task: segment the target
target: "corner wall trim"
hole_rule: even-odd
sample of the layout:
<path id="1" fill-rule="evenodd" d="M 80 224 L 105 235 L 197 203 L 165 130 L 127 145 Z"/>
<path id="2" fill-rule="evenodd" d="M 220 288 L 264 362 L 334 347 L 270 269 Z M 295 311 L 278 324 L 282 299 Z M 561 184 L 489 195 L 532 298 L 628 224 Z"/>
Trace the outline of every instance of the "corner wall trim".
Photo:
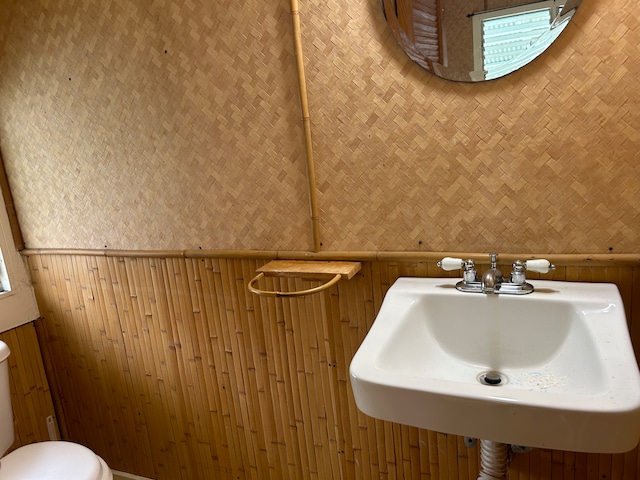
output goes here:
<path id="1" fill-rule="evenodd" d="M 315 167 L 313 155 L 311 131 L 306 81 L 303 56 L 301 28 L 298 0 L 290 0 L 293 35 L 297 70 L 300 102 L 305 141 L 305 145 L 310 213 L 312 225 L 312 231 L 313 251 L 319 251 L 321 246 L 319 231 L 319 218 L 317 200 L 317 191 L 315 179 Z"/>
<path id="2" fill-rule="evenodd" d="M 25 248 L 25 245 L 19 223 L 11 192 L 7 174 L 5 169 L 4 162 L 1 151 L 0 152 L 0 188 L 1 192 L 7 212 L 14 242 L 17 250 L 21 250 Z"/>

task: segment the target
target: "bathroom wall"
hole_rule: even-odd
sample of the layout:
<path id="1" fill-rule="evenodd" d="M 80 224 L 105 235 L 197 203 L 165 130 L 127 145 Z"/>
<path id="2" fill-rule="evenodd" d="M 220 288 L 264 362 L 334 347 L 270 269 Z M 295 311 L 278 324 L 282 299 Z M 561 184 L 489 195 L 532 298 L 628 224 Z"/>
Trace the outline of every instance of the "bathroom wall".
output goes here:
<path id="1" fill-rule="evenodd" d="M 289 1 L 214 2 L 156 0 L 142 4 L 128 0 L 72 2 L 23 2 L 4 0 L 0 12 L 0 142 L 28 248 L 153 249 L 312 249 L 312 238 L 306 178 L 305 146 L 299 105 Z M 639 163 L 640 131 L 637 48 L 640 35 L 633 0 L 586 1 L 557 43 L 535 63 L 506 78 L 480 85 L 458 84 L 434 78 L 409 62 L 388 31 L 377 0 L 308 2 L 300 1 L 300 15 L 318 199 L 320 240 L 324 250 L 487 251 L 553 253 L 635 253 L 640 252 Z"/>
<path id="2" fill-rule="evenodd" d="M 15 428 L 15 440 L 11 450 L 30 443 L 51 439 L 48 428 L 47 417 L 52 416 L 54 420 L 56 416 L 46 373 L 34 322 L 26 325 L 0 333 L 0 339 L 8 345 L 11 351 L 8 361 L 11 397 Z M 56 421 L 52 425 L 55 435 L 60 436 Z"/>
<path id="3" fill-rule="evenodd" d="M 542 252 L 637 252 L 640 238 L 640 214 L 636 179 L 640 173 L 638 158 L 639 99 L 632 72 L 640 69 L 633 41 L 640 32 L 631 2 L 583 2 L 581 10 L 555 46 L 538 61 L 510 77 L 481 85 L 459 84 L 438 80 L 410 64 L 383 26 L 376 1 L 329 2 L 309 3 L 304 32 L 308 55 L 308 76 L 322 211 L 323 241 L 327 249 L 423 250 Z"/>
<path id="4" fill-rule="evenodd" d="M 361 273 L 332 287 L 328 293 L 293 299 L 267 299 L 249 294 L 245 285 L 265 259 L 207 257 L 197 258 L 155 258 L 67 255 L 30 255 L 29 262 L 44 322 L 38 323 L 46 356 L 53 363 L 54 395 L 64 437 L 86 444 L 102 455 L 113 468 L 160 480 L 237 479 L 328 479 L 429 478 L 435 480 L 476 480 L 478 471 L 478 449 L 467 450 L 462 438 L 372 419 L 357 411 L 348 379 L 348 364 L 376 316 L 386 290 L 398 276 L 443 276 L 433 261 L 419 259 L 363 261 Z M 516 455 L 510 465 L 510 477 L 522 480 L 640 479 L 638 449 L 624 454 L 590 454 L 534 449 L 530 454 Z M 623 296 L 636 349 L 640 346 L 640 265 L 603 264 L 596 266 L 584 261 L 561 267 L 548 279 L 616 282 Z M 308 288 L 316 283 L 290 279 L 272 282 L 268 287 L 283 290 Z"/>
<path id="5" fill-rule="evenodd" d="M 80 2 L 2 2 L 0 10 L 0 142 L 27 247 L 140 248 L 144 249 L 229 247 L 250 249 L 263 247 L 305 249 L 311 244 L 304 144 L 297 98 L 298 91 L 287 2 L 274 0 L 237 2 L 101 1 Z"/>
<path id="6" fill-rule="evenodd" d="M 248 295 L 244 286 L 260 262 L 250 250 L 309 250 L 313 247 L 304 137 L 300 112 L 289 2 L 275 0 L 238 2 L 97 0 L 59 2 L 0 0 L 0 144 L 27 247 L 105 250 L 105 256 L 28 254 L 43 322 L 37 322 L 63 437 L 87 444 L 105 457 L 114 468 L 162 480 L 209 478 L 212 471 L 224 478 L 476 478 L 477 452 L 465 450 L 460 438 L 373 420 L 357 412 L 346 376 L 349 360 L 373 320 L 387 287 L 399 275 L 441 275 L 432 263 L 420 260 L 365 261 L 363 274 L 325 295 L 297 300 L 261 300 Z M 640 254 L 639 163 L 640 131 L 637 48 L 640 32 L 632 0 L 586 1 L 557 44 L 529 67 L 504 79 L 480 85 L 456 84 L 433 78 L 409 62 L 386 29 L 377 0 L 302 2 L 300 11 L 322 249 L 343 258 L 345 250 L 497 252 Z M 521 479 L 638 478 L 638 451 L 622 455 L 593 455 L 538 450 L 516 458 L 510 469 Z M 553 275 L 557 279 L 616 282 L 624 295 L 635 345 L 640 343 L 640 265 L 613 257 L 610 262 L 568 264 Z M 240 258 L 185 258 L 180 251 L 238 249 Z M 25 349 L 23 379 L 41 359 L 35 350 Z M 167 254 L 155 260 L 139 250 L 161 250 Z M 131 256 L 110 256 L 116 248 Z"/>

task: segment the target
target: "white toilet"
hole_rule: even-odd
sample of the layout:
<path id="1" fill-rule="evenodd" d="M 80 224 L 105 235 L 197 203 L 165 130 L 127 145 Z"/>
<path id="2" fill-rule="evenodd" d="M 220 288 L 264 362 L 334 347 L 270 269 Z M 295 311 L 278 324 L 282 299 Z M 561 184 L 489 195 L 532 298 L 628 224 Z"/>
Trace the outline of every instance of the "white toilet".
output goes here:
<path id="1" fill-rule="evenodd" d="M 103 459 L 84 446 L 74 443 L 62 441 L 48 441 L 30 444 L 19 448 L 6 456 L 2 456 L 14 442 L 14 427 L 10 393 L 7 358 L 10 354 L 10 350 L 4 342 L 0 342 L 0 480 L 113 480 L 113 474 Z"/>

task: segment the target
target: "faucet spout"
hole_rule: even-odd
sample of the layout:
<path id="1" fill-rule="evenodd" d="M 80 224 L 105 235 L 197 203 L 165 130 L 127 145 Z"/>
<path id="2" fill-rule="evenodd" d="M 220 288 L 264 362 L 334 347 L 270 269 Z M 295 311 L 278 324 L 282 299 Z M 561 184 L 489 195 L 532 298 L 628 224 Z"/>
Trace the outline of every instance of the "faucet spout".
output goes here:
<path id="1" fill-rule="evenodd" d="M 501 286 L 503 280 L 503 276 L 501 271 L 497 267 L 497 253 L 491 253 L 490 256 L 491 265 L 489 269 L 482 275 L 481 284 L 481 289 L 482 293 L 488 294 L 492 294 L 497 293 Z"/>
<path id="2" fill-rule="evenodd" d="M 497 293 L 497 291 L 501 285 L 501 276 L 496 275 L 496 271 L 500 274 L 500 271 L 496 269 L 496 270 L 490 270 L 484 273 L 482 277 L 481 285 L 482 293 L 489 294 Z"/>

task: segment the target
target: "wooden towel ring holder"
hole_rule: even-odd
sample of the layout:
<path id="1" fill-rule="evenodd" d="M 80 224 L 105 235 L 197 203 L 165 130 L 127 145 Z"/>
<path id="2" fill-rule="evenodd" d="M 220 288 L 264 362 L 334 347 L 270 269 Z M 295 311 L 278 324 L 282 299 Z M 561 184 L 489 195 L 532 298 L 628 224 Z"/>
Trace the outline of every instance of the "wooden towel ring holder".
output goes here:
<path id="1" fill-rule="evenodd" d="M 314 294 L 326 290 L 337 283 L 343 277 L 350 279 L 360 270 L 361 266 L 359 262 L 304 261 L 303 261 L 272 261 L 257 270 L 257 275 L 248 283 L 247 287 L 253 293 L 257 295 L 271 297 L 297 297 Z M 311 276 L 326 276 L 333 275 L 331 279 L 319 286 L 308 289 L 288 292 L 264 290 L 257 287 L 256 283 L 265 276 L 278 276 L 293 277 L 302 276 L 306 277 Z"/>

